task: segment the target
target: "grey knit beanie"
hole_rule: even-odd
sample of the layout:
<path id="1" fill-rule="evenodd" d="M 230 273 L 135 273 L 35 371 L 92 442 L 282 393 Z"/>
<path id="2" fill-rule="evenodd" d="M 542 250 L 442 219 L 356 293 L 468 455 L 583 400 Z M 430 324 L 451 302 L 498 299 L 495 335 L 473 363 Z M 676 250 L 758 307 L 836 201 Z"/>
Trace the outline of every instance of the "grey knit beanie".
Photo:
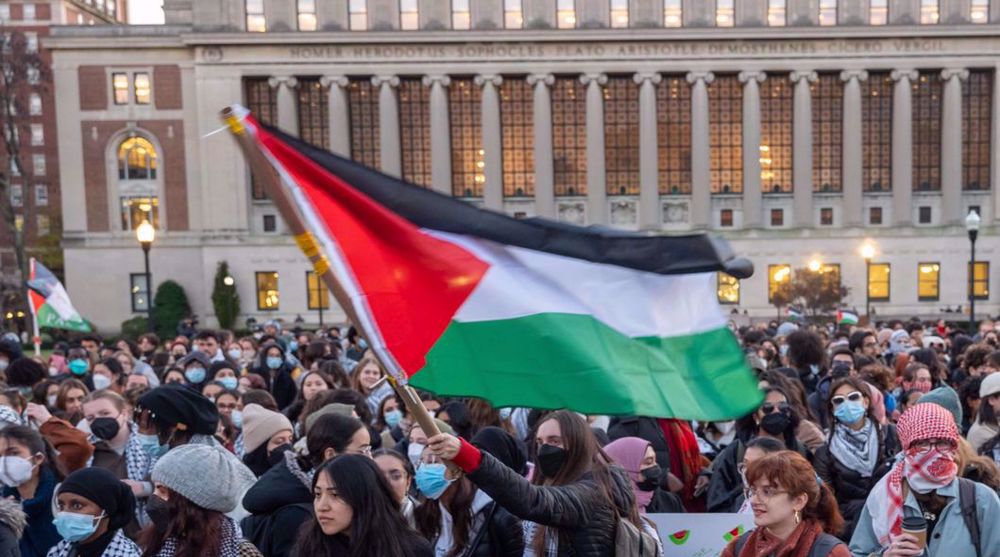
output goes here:
<path id="1" fill-rule="evenodd" d="M 152 471 L 152 481 L 160 483 L 199 506 L 211 510 L 227 513 L 235 509 L 243 496 L 256 480 L 255 475 L 232 454 L 220 447 L 205 445 L 184 445 L 171 450 L 158 460 Z"/>

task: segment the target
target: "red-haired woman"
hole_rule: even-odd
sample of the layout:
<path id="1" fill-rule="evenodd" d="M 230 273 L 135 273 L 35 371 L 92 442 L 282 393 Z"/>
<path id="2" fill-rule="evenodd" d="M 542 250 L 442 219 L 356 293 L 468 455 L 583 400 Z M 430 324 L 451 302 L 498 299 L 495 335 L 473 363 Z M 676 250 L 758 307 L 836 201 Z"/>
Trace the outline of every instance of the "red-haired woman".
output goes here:
<path id="1" fill-rule="evenodd" d="M 828 557 L 851 557 L 848 547 L 833 535 L 844 526 L 835 500 L 829 489 L 819 481 L 810 463 L 798 453 L 791 451 L 781 451 L 763 457 L 752 462 L 746 472 L 749 496 L 754 514 L 755 530 L 741 536 L 729 544 L 721 557 L 762 557 L 766 556 L 799 557 L 813 556 Z"/>

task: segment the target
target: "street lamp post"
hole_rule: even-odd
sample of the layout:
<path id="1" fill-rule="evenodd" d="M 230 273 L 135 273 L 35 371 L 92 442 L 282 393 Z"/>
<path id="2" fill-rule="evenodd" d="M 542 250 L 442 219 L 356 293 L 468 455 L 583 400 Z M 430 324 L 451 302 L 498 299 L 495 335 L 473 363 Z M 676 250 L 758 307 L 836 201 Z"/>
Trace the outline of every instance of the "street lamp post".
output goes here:
<path id="1" fill-rule="evenodd" d="M 861 253 L 866 265 L 866 274 L 865 289 L 866 295 L 865 316 L 869 326 L 871 322 L 870 314 L 871 310 L 870 303 L 870 278 L 871 264 L 875 254 L 875 247 L 870 243 L 865 243 L 861 249 Z"/>
<path id="2" fill-rule="evenodd" d="M 233 313 L 233 301 L 234 293 L 230 291 L 231 292 L 227 292 L 227 307 L 229 316 L 231 317 L 234 324 L 236 317 Z M 223 284 L 227 287 L 231 288 L 234 286 L 235 282 L 234 278 L 230 275 L 228 275 L 223 278 Z"/>
<path id="3" fill-rule="evenodd" d="M 144 220 L 136 229 L 136 236 L 142 248 L 144 254 L 145 276 L 147 287 L 147 328 L 149 332 L 155 331 L 152 298 L 152 285 L 149 261 L 149 254 L 152 244 L 155 239 L 155 228 L 150 224 L 148 220 Z"/>
<path id="4" fill-rule="evenodd" d="M 969 281 L 968 285 L 970 310 L 970 327 L 973 338 L 976 333 L 975 308 L 975 265 L 976 261 L 975 254 L 975 243 L 977 239 L 981 220 L 979 215 L 975 210 L 970 210 L 965 220 L 965 224 L 970 242 L 970 250 Z"/>

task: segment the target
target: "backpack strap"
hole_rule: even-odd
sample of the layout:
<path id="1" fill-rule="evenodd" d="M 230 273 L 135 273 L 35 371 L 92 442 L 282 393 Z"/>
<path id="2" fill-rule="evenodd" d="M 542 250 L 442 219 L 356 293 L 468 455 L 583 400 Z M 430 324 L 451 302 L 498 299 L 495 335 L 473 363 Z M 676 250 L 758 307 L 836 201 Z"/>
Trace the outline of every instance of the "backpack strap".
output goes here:
<path id="1" fill-rule="evenodd" d="M 976 502 L 976 487 L 975 482 L 964 478 L 959 478 L 959 500 L 962 517 L 968 530 L 973 544 L 975 548 L 977 557 L 982 557 L 981 546 L 981 534 L 978 521 Z"/>
<path id="2" fill-rule="evenodd" d="M 746 532 L 738 537 L 735 542 L 733 557 L 740 557 L 742 550 L 746 544 L 749 538 L 753 531 Z"/>
<path id="3" fill-rule="evenodd" d="M 835 547 L 839 545 L 844 545 L 844 542 L 832 535 L 824 533 L 816 538 L 809 553 L 809 557 L 828 557 Z"/>

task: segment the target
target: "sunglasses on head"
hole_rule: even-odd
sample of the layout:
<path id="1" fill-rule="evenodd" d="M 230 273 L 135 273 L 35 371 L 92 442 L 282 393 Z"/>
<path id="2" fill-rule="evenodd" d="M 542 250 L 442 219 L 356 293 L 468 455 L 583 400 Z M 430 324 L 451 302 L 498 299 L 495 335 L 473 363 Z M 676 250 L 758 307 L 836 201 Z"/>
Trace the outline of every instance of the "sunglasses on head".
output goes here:
<path id="1" fill-rule="evenodd" d="M 834 406 L 838 406 L 842 404 L 847 401 L 856 402 L 862 401 L 863 397 L 862 393 L 857 391 L 853 391 L 845 396 L 839 395 L 832 397 L 831 401 Z"/>
<path id="2" fill-rule="evenodd" d="M 771 414 L 776 410 L 782 412 L 787 412 L 789 409 L 789 404 L 786 402 L 776 403 L 766 402 L 760 407 L 764 414 Z"/>

